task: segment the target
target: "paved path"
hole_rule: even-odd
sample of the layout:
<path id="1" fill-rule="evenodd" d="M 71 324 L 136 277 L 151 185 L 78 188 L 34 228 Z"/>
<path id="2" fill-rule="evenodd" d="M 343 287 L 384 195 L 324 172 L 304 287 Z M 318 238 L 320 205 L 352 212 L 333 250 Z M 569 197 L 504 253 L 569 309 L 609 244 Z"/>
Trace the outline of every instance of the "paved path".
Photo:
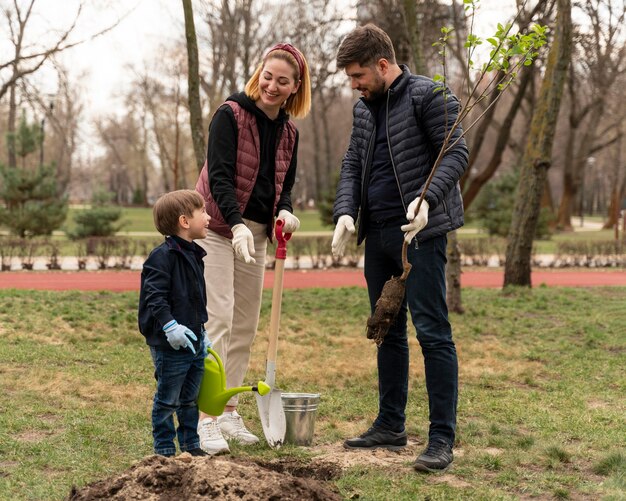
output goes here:
<path id="1" fill-rule="evenodd" d="M 138 291 L 140 282 L 140 271 L 94 271 L 64 272 L 11 271 L 0 273 L 0 289 L 79 290 Z M 600 286 L 626 286 L 626 270 L 604 270 L 569 269 L 565 270 L 537 270 L 532 273 L 532 282 L 534 286 L 545 284 L 549 286 L 587 287 Z M 288 288 L 366 286 L 362 269 L 336 269 L 331 270 L 285 270 L 284 287 Z M 503 281 L 503 269 L 465 269 L 462 276 L 462 287 L 501 288 Z M 274 273 L 270 270 L 266 270 L 264 287 L 269 288 L 273 287 Z"/>

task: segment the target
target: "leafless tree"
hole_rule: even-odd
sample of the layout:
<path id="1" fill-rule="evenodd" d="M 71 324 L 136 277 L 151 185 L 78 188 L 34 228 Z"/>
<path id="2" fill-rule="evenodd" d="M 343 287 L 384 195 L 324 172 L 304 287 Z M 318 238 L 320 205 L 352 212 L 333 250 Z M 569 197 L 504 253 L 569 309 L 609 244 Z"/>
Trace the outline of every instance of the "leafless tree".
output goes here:
<path id="1" fill-rule="evenodd" d="M 187 119 L 188 110 L 185 106 L 186 99 L 182 92 L 182 80 L 184 76 L 184 62 L 180 60 L 180 52 L 173 49 L 169 52 L 164 49 L 163 54 L 169 55 L 170 65 L 160 64 L 161 71 L 157 73 L 146 71 L 137 76 L 136 87 L 137 93 L 146 112 L 146 122 L 150 131 L 150 144 L 159 161 L 162 179 L 162 189 L 169 191 L 173 189 L 188 188 L 194 184 L 197 176 L 197 170 L 189 128 L 182 125 Z"/>
<path id="2" fill-rule="evenodd" d="M 554 30 L 555 34 L 551 44 L 542 86 L 530 129 L 522 162 L 520 177 L 506 253 L 504 285 L 531 286 L 531 250 L 539 214 L 540 203 L 545 186 L 548 169 L 551 163 L 554 134 L 570 57 L 572 36 L 571 7 L 571 0 L 557 0 L 557 16 Z"/>
<path id="3" fill-rule="evenodd" d="M 626 4 L 620 0 L 584 0 L 579 6 L 584 21 L 579 25 L 575 37 L 576 42 L 571 61 L 568 80 L 569 104 L 569 131 L 565 151 L 563 182 L 563 190 L 557 218 L 557 228 L 568 231 L 572 231 L 571 218 L 578 193 L 582 186 L 589 158 L 618 139 L 619 123 L 607 122 L 606 108 L 611 95 L 610 90 L 615 84 L 619 76 L 626 72 L 626 47 L 624 43 L 624 22 L 626 14 Z"/>
<path id="4" fill-rule="evenodd" d="M 71 80 L 67 69 L 52 57 L 51 62 L 54 67 L 58 84 L 57 92 L 50 94 L 42 93 L 30 79 L 26 76 L 22 78 L 20 86 L 21 93 L 32 110 L 33 116 L 41 117 L 41 124 L 43 136 L 43 143 L 41 147 L 41 163 L 44 163 L 44 148 L 46 153 L 45 163 L 53 162 L 56 168 L 58 185 L 60 192 L 66 192 L 69 188 L 71 180 L 73 164 L 79 141 L 79 124 L 82 116 L 84 105 L 80 96 L 80 90 L 75 82 Z"/>
<path id="5" fill-rule="evenodd" d="M 21 1 L 15 0 L 11 2 L 3 0 L 0 6 L 2 13 L 0 33 L 7 33 L 8 43 L 12 48 L 12 52 L 5 57 L 0 58 L 0 100 L 5 94 L 9 93 L 9 103 L 7 121 L 7 132 L 15 131 L 17 113 L 18 91 L 17 86 L 22 79 L 37 72 L 56 55 L 82 43 L 86 40 L 95 38 L 111 30 L 118 24 L 119 20 L 108 27 L 83 39 L 72 38 L 83 9 L 83 4 L 79 3 L 74 16 L 68 27 L 58 30 L 50 31 L 53 35 L 44 37 L 41 33 L 29 33 L 29 27 L 35 13 L 36 0 Z M 8 165 L 12 167 L 16 166 L 16 157 L 14 145 L 9 142 L 8 147 Z"/>
<path id="6" fill-rule="evenodd" d="M 208 99 L 209 114 L 213 112 L 229 94 L 241 89 L 254 70 L 253 66 L 259 58 L 270 37 L 272 26 L 263 27 L 262 22 L 263 7 L 258 0 L 206 0 L 198 5 L 198 11 L 205 24 L 206 29 L 198 32 L 200 67 L 200 84 Z"/>
<path id="7" fill-rule="evenodd" d="M 202 116 L 202 107 L 200 97 L 200 81 L 199 72 L 198 49 L 193 10 L 191 0 L 182 0 L 185 23 L 185 33 L 187 53 L 187 72 L 188 76 L 187 81 L 189 113 L 191 134 L 198 171 L 202 169 L 205 157 L 204 127 Z"/>

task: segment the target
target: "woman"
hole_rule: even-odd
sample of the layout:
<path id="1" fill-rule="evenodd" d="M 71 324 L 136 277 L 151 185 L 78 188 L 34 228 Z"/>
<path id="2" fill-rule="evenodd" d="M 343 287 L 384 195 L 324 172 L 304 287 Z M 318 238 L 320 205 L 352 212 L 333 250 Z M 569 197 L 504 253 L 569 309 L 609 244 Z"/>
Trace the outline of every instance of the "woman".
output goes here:
<path id="1" fill-rule="evenodd" d="M 206 251 L 204 272 L 207 289 L 208 336 L 226 367 L 227 387 L 241 386 L 248 367 L 252 342 L 256 333 L 261 304 L 267 242 L 271 235 L 275 215 L 284 221 L 284 232 L 291 233 L 298 229 L 300 222 L 292 213 L 291 192 L 296 176 L 298 132 L 288 116 L 305 117 L 310 108 L 311 98 L 309 69 L 304 57 L 293 45 L 282 43 L 270 48 L 245 87 L 245 92 L 234 94 L 216 111 L 209 129 L 207 161 L 195 186 L 205 199 L 207 212 L 212 218 L 208 236 L 198 242 Z M 236 409 L 238 401 L 236 395 L 228 403 L 222 416 L 207 416 L 201 413 L 198 428 L 202 449 L 211 454 L 225 453 L 229 451 L 227 440 L 235 440 L 242 444 L 255 444 L 260 440 L 247 429 Z"/>

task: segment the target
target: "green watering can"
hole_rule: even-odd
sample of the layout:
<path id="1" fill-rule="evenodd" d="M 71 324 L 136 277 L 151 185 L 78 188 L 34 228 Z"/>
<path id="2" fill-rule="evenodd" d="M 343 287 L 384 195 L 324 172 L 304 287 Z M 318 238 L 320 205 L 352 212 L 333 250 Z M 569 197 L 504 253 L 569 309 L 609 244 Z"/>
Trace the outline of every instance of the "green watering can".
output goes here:
<path id="1" fill-rule="evenodd" d="M 232 396 L 241 392 L 248 391 L 254 391 L 261 395 L 266 395 L 271 391 L 271 387 L 262 381 L 259 381 L 256 386 L 245 386 L 226 389 L 226 378 L 224 366 L 219 356 L 213 349 L 207 348 L 208 355 L 204 360 L 204 373 L 199 392 L 197 403 L 199 410 L 211 416 L 218 416 L 222 414 L 227 403 Z"/>

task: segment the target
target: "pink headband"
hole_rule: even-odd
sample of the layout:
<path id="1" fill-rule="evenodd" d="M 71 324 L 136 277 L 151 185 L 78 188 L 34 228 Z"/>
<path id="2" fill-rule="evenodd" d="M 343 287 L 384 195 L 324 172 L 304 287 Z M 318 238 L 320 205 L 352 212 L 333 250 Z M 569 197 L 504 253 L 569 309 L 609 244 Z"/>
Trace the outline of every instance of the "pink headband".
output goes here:
<path id="1" fill-rule="evenodd" d="M 305 64 L 304 59 L 300 52 L 292 45 L 287 43 L 278 43 L 269 49 L 266 54 L 266 57 L 272 52 L 276 50 L 282 50 L 287 52 L 291 54 L 295 59 L 298 65 L 299 71 L 299 75 L 300 79 L 303 77 Z"/>

